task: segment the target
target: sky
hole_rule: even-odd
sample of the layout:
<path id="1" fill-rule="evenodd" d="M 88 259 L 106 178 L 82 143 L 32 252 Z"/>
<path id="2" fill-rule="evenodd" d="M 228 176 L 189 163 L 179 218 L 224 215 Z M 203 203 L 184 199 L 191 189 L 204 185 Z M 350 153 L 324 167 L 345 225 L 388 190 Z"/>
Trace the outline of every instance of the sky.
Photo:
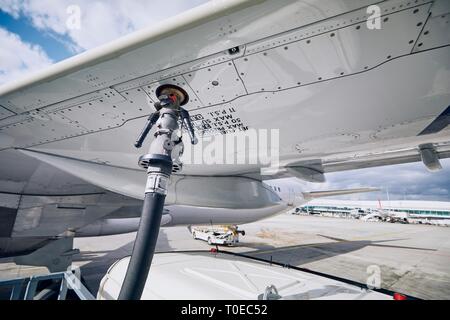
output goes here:
<path id="1" fill-rule="evenodd" d="M 437 201 L 450 201 L 450 159 L 443 159 L 441 162 L 443 169 L 437 172 L 429 172 L 421 162 L 415 163 L 395 165 L 364 169 L 345 171 L 326 174 L 326 183 L 312 183 L 301 181 L 297 179 L 290 179 L 290 183 L 297 185 L 300 190 L 309 191 L 330 190 L 352 188 L 371 187 L 380 189 L 380 191 L 333 197 L 329 198 L 334 199 L 369 200 L 414 200 Z"/>
<path id="2" fill-rule="evenodd" d="M 106 0 L 102 1 L 80 0 L 0 0 L 0 85 L 28 75 L 52 64 L 103 44 L 144 27 L 148 26 L 206 2 L 206 0 L 153 0 L 149 1 L 137 0 Z M 436 173 L 428 172 L 422 163 L 407 164 L 349 171 L 327 174 L 327 183 L 319 184 L 296 181 L 304 191 L 365 187 L 369 186 L 381 188 L 380 192 L 345 197 L 353 199 L 369 200 L 386 199 L 388 190 L 390 199 L 450 201 L 450 159 L 440 161 L 444 169 Z"/>

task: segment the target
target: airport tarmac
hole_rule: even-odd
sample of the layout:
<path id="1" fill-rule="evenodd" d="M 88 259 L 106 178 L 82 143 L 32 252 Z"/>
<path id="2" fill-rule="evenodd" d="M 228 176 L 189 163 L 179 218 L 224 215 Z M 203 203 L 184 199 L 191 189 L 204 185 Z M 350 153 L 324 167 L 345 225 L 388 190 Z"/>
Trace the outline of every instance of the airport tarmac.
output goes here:
<path id="1" fill-rule="evenodd" d="M 284 263 L 364 283 L 378 266 L 380 273 L 381 287 L 387 289 L 424 299 L 450 299 L 450 228 L 437 226 L 396 224 L 314 216 L 301 216 L 285 214 L 239 227 L 247 232 L 245 236 L 241 236 L 239 246 L 223 248 L 226 250 Z M 93 238 L 83 238 L 75 239 L 75 247 L 80 249 L 81 253 L 74 257 L 75 264 L 81 267 L 83 277 L 89 289 L 95 293 L 102 277 L 113 262 L 131 253 L 135 232 L 130 234 Z M 186 227 L 162 228 L 159 237 L 157 247 L 157 252 L 188 250 L 207 250 L 211 247 L 204 241 L 194 240 Z M 43 268 L 17 266 L 8 259 L 0 259 L 0 278 L 9 278 L 43 272 Z"/>

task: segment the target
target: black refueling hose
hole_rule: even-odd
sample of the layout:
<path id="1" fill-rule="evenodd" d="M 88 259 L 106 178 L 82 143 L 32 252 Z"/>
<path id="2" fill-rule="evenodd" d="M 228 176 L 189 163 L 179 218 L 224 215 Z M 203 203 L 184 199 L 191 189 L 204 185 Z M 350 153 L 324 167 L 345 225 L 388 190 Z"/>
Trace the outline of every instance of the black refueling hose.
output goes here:
<path id="1" fill-rule="evenodd" d="M 139 228 L 135 241 L 131 257 L 126 274 L 118 299 L 121 300 L 140 300 L 148 276 L 157 241 L 165 199 L 165 195 L 156 193 L 147 193 L 145 196 Z"/>

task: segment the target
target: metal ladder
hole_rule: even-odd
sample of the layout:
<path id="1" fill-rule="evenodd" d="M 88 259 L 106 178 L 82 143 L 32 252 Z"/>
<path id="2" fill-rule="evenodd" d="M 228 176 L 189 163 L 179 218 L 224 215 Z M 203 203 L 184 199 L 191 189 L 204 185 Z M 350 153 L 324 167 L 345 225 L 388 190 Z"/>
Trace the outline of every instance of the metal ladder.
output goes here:
<path id="1" fill-rule="evenodd" d="M 52 280 L 57 284 L 58 279 L 60 282 L 57 300 L 65 300 L 67 295 L 68 290 L 73 290 L 80 300 L 95 300 L 95 298 L 81 282 L 79 278 L 71 271 L 63 272 L 53 273 L 46 275 L 27 277 L 0 281 L 0 288 L 8 287 L 12 287 L 10 296 L 10 300 L 38 300 L 45 299 L 47 295 L 54 292 L 53 290 L 47 291 L 43 290 L 36 294 L 39 282 L 47 280 Z M 23 293 L 22 295 L 24 286 L 26 286 L 24 295 Z"/>

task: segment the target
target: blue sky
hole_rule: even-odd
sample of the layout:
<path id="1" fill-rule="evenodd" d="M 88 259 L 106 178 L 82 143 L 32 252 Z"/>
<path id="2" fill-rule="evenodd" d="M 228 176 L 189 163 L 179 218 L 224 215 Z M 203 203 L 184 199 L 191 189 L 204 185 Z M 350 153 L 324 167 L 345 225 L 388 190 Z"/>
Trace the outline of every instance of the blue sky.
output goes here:
<path id="1" fill-rule="evenodd" d="M 29 18 L 23 16 L 16 18 L 5 12 L 0 10 L 0 26 L 12 33 L 19 35 L 21 39 L 25 42 L 37 44 L 44 48 L 47 54 L 51 60 L 56 62 L 68 58 L 74 54 L 64 44 L 61 40 L 57 40 L 54 35 L 48 32 L 42 32 L 33 26 Z"/>
<path id="2" fill-rule="evenodd" d="M 0 0 L 0 84 L 22 77 L 56 62 L 103 44 L 141 28 L 149 26 L 171 16 L 206 2 L 206 0 L 154 0 L 150 1 L 128 0 L 91 1 L 87 0 Z M 300 183 L 304 191 L 350 188 L 365 186 L 379 187 L 384 190 L 389 189 L 391 199 L 413 199 L 450 201 L 450 160 L 442 160 L 443 170 L 437 173 L 429 173 L 421 163 L 416 163 L 327 174 L 327 182 L 323 184 Z M 67 20 L 70 15 L 68 8 L 74 5 L 79 7 L 82 30 L 67 28 Z M 385 195 L 385 190 L 381 193 L 358 195 L 362 199 L 377 199 Z"/>

